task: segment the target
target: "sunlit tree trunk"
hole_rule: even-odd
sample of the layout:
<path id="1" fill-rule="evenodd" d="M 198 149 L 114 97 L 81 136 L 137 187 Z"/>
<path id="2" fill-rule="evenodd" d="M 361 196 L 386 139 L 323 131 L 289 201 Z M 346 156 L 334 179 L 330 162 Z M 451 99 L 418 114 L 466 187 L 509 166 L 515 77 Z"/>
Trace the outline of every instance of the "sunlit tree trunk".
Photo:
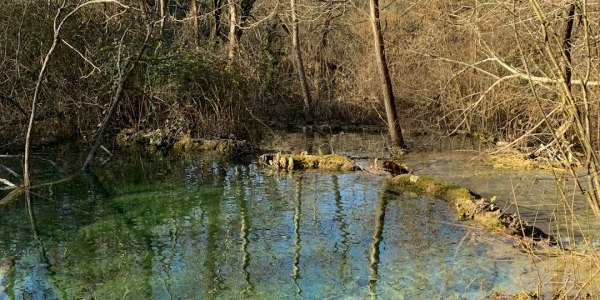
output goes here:
<path id="1" fill-rule="evenodd" d="M 378 0 L 370 0 L 370 14 L 373 34 L 374 46 L 374 51 L 376 56 L 382 88 L 388 126 L 388 131 L 390 136 L 391 142 L 394 147 L 406 148 L 397 114 L 391 80 L 387 64 L 383 37 L 381 31 L 380 19 L 379 2 Z"/>
<path id="2" fill-rule="evenodd" d="M 158 6 L 159 11 L 160 19 L 159 23 L 161 32 L 163 31 L 165 23 L 166 13 L 166 9 L 167 3 L 165 3 L 169 0 L 159 0 L 159 8 Z"/>
<path id="3" fill-rule="evenodd" d="M 304 67 L 301 53 L 301 49 L 299 39 L 299 29 L 297 13 L 296 8 L 296 0 L 290 0 L 292 23 L 292 45 L 296 63 L 296 67 L 299 80 L 301 85 L 302 93 L 304 101 L 304 107 L 305 121 L 308 125 L 313 123 L 312 107 L 311 106 L 312 101 L 309 89 Z"/>
<path id="4" fill-rule="evenodd" d="M 190 14 L 192 26 L 192 32 L 195 46 L 199 46 L 200 44 L 201 37 L 200 35 L 198 15 L 198 5 L 197 0 L 193 0 L 191 1 Z"/>
<path id="5" fill-rule="evenodd" d="M 229 66 L 234 64 L 237 53 L 238 42 L 236 33 L 238 28 L 237 15 L 237 11 L 236 0 L 228 0 L 229 16 L 230 16 L 229 25 L 229 32 L 228 36 L 229 42 L 228 62 Z"/>

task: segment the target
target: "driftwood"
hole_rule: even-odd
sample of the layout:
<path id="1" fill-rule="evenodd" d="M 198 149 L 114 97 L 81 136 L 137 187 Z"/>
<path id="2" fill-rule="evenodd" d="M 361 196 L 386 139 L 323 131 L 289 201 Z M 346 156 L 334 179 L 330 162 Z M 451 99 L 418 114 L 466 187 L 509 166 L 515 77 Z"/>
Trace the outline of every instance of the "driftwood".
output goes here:
<path id="1" fill-rule="evenodd" d="M 214 152 L 228 156 L 238 156 L 255 152 L 255 149 L 250 143 L 244 140 L 226 139 L 194 139 L 187 135 L 182 137 L 173 144 L 173 149 L 187 152 L 194 151 L 201 151 Z"/>

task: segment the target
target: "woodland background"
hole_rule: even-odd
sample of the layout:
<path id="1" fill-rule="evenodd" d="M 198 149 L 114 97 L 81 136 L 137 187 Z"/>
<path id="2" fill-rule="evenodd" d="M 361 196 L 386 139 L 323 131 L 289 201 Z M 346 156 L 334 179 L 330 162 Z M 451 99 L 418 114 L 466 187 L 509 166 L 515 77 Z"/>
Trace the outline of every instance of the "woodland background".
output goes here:
<path id="1" fill-rule="evenodd" d="M 112 134 L 124 128 L 137 131 L 161 128 L 177 134 L 189 133 L 199 137 L 252 137 L 258 128 L 280 128 L 304 122 L 302 91 L 296 75 L 292 48 L 290 5 L 294 5 L 298 15 L 299 38 L 315 122 L 334 124 L 384 124 L 384 112 L 374 56 L 367 1 L 331 0 L 284 1 L 262 0 L 197 0 L 49 1 L 1 0 L 0 5 L 0 50 L 0 131 L 4 133 L 0 148 L 22 143 L 37 80 L 50 47 L 57 41 L 41 81 L 32 139 L 40 143 L 52 143 L 73 136 L 91 142 L 109 108 L 120 81 L 124 80 L 122 100 L 111 123 Z M 385 1 L 380 3 L 382 31 L 401 125 L 413 131 L 467 132 L 497 141 L 508 142 L 515 148 L 538 152 L 536 156 L 559 157 L 560 148 L 577 153 L 583 146 L 577 135 L 576 115 L 581 116 L 590 141 L 596 150 L 600 139 L 597 95 L 600 4 L 596 1 L 412 0 L 408 1 Z M 574 101 L 570 103 L 560 84 L 567 82 Z M 64 21 L 55 40 L 56 27 Z M 131 64 L 141 52 L 139 62 Z"/>

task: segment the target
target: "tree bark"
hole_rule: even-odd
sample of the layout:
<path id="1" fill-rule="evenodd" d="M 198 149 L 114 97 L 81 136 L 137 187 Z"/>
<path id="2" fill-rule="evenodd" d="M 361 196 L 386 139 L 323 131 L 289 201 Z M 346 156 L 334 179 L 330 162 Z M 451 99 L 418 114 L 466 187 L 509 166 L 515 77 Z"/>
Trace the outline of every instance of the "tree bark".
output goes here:
<path id="1" fill-rule="evenodd" d="M 378 66 L 384 99 L 387 120 L 388 130 L 390 137 L 392 146 L 406 149 L 406 146 L 403 138 L 400 124 L 398 118 L 395 103 L 395 99 L 390 76 L 386 60 L 385 49 L 383 38 L 381 31 L 380 19 L 379 0 L 370 0 L 370 13 L 374 45 L 374 50 Z"/>
<path id="2" fill-rule="evenodd" d="M 197 46 L 201 45 L 200 44 L 201 37 L 200 32 L 198 16 L 198 5 L 197 0 L 192 0 L 191 3 L 190 14 L 192 25 L 192 31 L 194 43 Z"/>
<path id="3" fill-rule="evenodd" d="M 240 41 L 243 33 L 243 27 L 245 26 L 253 7 L 256 0 L 242 0 L 241 3 L 241 10 L 239 14 L 240 16 L 239 26 L 236 27 L 236 38 L 238 42 Z"/>
<path id="4" fill-rule="evenodd" d="M 169 0 L 159 0 L 159 5 L 158 10 L 159 8 L 160 21 L 159 21 L 161 33 L 162 33 L 163 30 L 165 25 L 166 11 L 166 2 Z"/>
<path id="5" fill-rule="evenodd" d="M 214 43 L 218 43 L 219 40 L 221 36 L 221 25 L 222 5 L 222 1 L 224 0 L 213 0 L 213 11 L 214 23 L 213 30 L 211 34 L 211 41 Z"/>
<path id="6" fill-rule="evenodd" d="M 229 41 L 228 64 L 231 67 L 235 62 L 236 57 L 237 53 L 238 42 L 236 33 L 238 29 L 237 12 L 236 0 L 228 0 L 228 4 L 230 20 L 229 25 L 229 32 L 228 37 Z"/>
<path id="7" fill-rule="evenodd" d="M 312 101 L 308 84 L 303 63 L 300 44 L 299 37 L 299 29 L 297 13 L 296 8 L 296 0 L 290 0 L 292 23 L 292 46 L 296 63 L 296 67 L 298 76 L 301 86 L 303 99 L 304 99 L 304 107 L 305 121 L 308 125 L 313 123 L 313 114 L 311 105 Z"/>

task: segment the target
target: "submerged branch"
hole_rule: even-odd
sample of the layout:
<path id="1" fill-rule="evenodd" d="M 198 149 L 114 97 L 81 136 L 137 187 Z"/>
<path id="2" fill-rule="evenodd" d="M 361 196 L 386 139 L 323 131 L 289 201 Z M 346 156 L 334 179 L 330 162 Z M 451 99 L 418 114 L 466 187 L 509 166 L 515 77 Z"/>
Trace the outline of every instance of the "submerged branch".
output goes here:
<path id="1" fill-rule="evenodd" d="M 28 191 L 35 188 L 41 188 L 39 187 L 49 186 L 69 181 L 80 173 L 77 173 L 55 181 L 43 183 L 27 187 L 23 186 L 12 186 L 7 188 L 12 190 L 6 195 L 0 199 L 0 206 L 4 206 L 10 204 L 16 200 L 18 196 L 20 196 L 22 192 Z"/>

